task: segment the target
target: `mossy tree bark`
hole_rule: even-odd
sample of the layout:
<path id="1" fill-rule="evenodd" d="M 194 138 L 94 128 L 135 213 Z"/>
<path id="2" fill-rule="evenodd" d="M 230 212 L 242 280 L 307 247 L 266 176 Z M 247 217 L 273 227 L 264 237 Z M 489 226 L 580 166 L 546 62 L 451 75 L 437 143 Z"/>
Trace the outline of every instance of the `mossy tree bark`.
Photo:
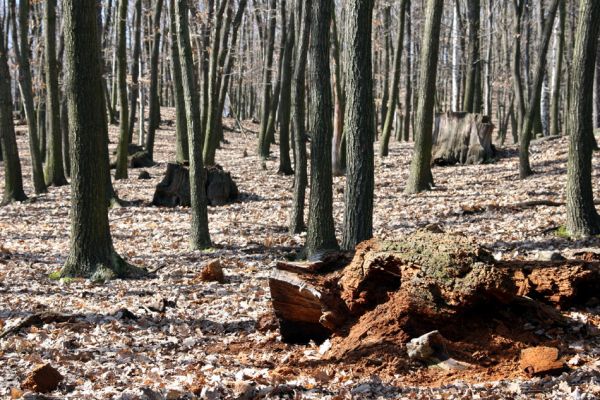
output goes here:
<path id="1" fill-rule="evenodd" d="M 381 135 L 380 151 L 379 153 L 380 157 L 384 157 L 388 156 L 389 150 L 389 142 L 394 118 L 396 114 L 396 106 L 398 102 L 402 53 L 404 42 L 405 11 L 408 0 L 401 0 L 400 7 L 400 17 L 396 45 L 396 50 L 393 63 L 393 74 L 392 83 L 389 89 L 388 101 L 383 128 Z"/>
<path id="2" fill-rule="evenodd" d="M 0 139 L 2 155 L 4 166 L 4 191 L 2 200 L 0 205 L 4 205 L 16 201 L 22 201 L 27 199 L 23 189 L 22 174 L 13 121 L 13 105 L 11 93 L 11 79 L 9 69 L 3 26 L 0 26 Z"/>
<path id="3" fill-rule="evenodd" d="M 592 183 L 591 179 L 592 167 L 591 161 L 594 141 L 592 116 L 593 100 L 593 86 L 589 83 L 593 81 L 600 26 L 600 2 L 593 0 L 582 0 L 580 4 L 579 19 L 573 57 L 571 101 L 568 113 L 570 121 L 569 125 L 570 129 L 567 189 L 567 232 L 576 237 L 600 234 L 600 219 L 594 205 Z"/>
<path id="4" fill-rule="evenodd" d="M 374 154 L 373 143 L 375 132 L 373 89 L 373 78 L 371 52 L 372 18 L 374 2 L 370 0 L 352 0 L 347 3 L 346 10 L 345 40 L 346 46 L 345 52 L 344 79 L 346 89 L 345 126 L 347 145 L 347 178 L 345 190 L 344 219 L 342 248 L 352 250 L 360 242 L 372 237 L 374 178 Z M 399 68 L 399 59 L 402 47 L 400 38 L 394 63 L 395 68 Z M 395 112 L 395 105 L 387 109 L 388 115 Z M 396 75 L 392 84 L 397 86 L 399 80 Z M 406 1 L 402 0 L 401 10 L 403 14 Z"/>
<path id="5" fill-rule="evenodd" d="M 46 184 L 50 186 L 61 186 L 67 184 L 64 171 L 62 151 L 62 135 L 60 123 L 60 107 L 59 94 L 60 90 L 58 82 L 58 70 L 56 50 L 56 14 L 57 0 L 47 0 L 45 6 L 44 22 L 45 26 L 44 38 L 45 56 L 46 100 L 46 104 L 48 127 L 48 152 L 46 157 L 45 176 Z"/>
<path id="6" fill-rule="evenodd" d="M 210 247 L 211 243 L 208 225 L 208 218 L 205 179 L 202 156 L 202 131 L 200 113 L 200 104 L 192 52 L 188 22 L 188 9 L 187 0 L 176 0 L 175 7 L 178 45 L 179 52 L 187 123 L 187 134 L 189 141 L 189 147 L 191 203 L 191 229 L 190 240 L 192 249 L 202 249 Z"/>
<path id="7" fill-rule="evenodd" d="M 535 72 L 534 79 L 528 106 L 525 114 L 520 132 L 519 145 L 519 175 L 522 180 L 533 174 L 530 163 L 529 156 L 529 149 L 535 117 L 539 112 L 539 106 L 543 81 L 545 73 L 546 63 L 546 57 L 548 50 L 558 6 L 562 0 L 553 0 L 543 25 L 542 40 L 538 55 L 538 61 Z"/>
<path id="8" fill-rule="evenodd" d="M 437 71 L 441 17 L 443 9 L 443 0 L 428 0 L 425 13 L 425 25 L 422 37 L 419 86 L 417 94 L 418 100 L 415 121 L 415 148 L 411 164 L 410 173 L 406 188 L 406 193 L 416 193 L 431 189 L 433 185 L 433 178 L 431 170 L 432 142 Z"/>
<path id="9" fill-rule="evenodd" d="M 290 233 L 294 234 L 299 233 L 305 230 L 304 215 L 304 209 L 305 195 L 307 183 L 307 161 L 305 123 L 305 77 L 307 56 L 310 33 L 312 0 L 297 0 L 296 5 L 299 11 L 300 19 L 300 32 L 297 43 L 297 48 L 294 75 L 292 85 L 292 120 L 294 136 L 294 156 L 295 160 L 294 171 L 294 188 L 293 203 L 290 215 Z"/>
<path id="10" fill-rule="evenodd" d="M 107 120 L 104 99 L 102 95 L 102 73 L 100 60 L 99 37 L 96 0 L 64 0 L 63 5 L 64 12 L 65 50 L 69 120 L 72 166 L 72 177 L 70 253 L 61 271 L 61 276 L 74 276 L 90 278 L 94 280 L 103 280 L 115 277 L 134 277 L 142 275 L 143 271 L 126 263 L 114 250 L 110 233 L 106 196 L 106 186 L 108 170 L 103 148 L 106 144 L 105 133 Z"/>
<path id="11" fill-rule="evenodd" d="M 129 119 L 128 106 L 127 83 L 127 62 L 126 39 L 126 28 L 128 13 L 128 0 L 119 0 L 117 50 L 117 64 L 119 103 L 120 110 L 119 117 L 119 124 L 120 130 L 119 141 L 117 149 L 117 163 L 115 175 L 115 179 L 126 179 L 128 176 L 127 163 L 129 136 Z"/>
<path id="12" fill-rule="evenodd" d="M 309 257 L 327 250 L 337 249 L 338 245 L 336 240 L 333 216 L 332 170 L 331 157 L 333 126 L 333 105 L 330 79 L 331 75 L 330 66 L 330 38 L 329 34 L 333 9 L 333 1 L 315 1 L 307 12 L 312 12 L 312 22 L 310 31 L 309 62 L 309 81 L 310 107 L 309 130 L 312 136 L 311 145 L 311 171 L 308 228 L 306 243 L 306 252 Z M 372 140 L 370 147 L 372 152 Z"/>
<path id="13" fill-rule="evenodd" d="M 29 148 L 32 166 L 32 176 L 35 194 L 45 193 L 47 191 L 45 182 L 37 128 L 37 119 L 34 104 L 32 78 L 30 65 L 29 26 L 29 13 L 30 9 L 29 0 L 23 0 L 19 1 L 18 28 L 16 27 L 17 21 L 15 6 L 15 0 L 10 0 L 10 4 L 12 12 L 12 38 L 16 55 L 16 59 L 18 66 L 18 80 L 19 88 L 23 101 L 28 127 Z"/>

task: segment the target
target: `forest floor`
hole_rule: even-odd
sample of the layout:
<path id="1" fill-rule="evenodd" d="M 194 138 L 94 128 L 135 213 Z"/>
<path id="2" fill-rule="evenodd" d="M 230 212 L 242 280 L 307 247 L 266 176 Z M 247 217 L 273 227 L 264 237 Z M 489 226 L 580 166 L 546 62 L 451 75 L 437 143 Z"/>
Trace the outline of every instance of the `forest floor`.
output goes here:
<path id="1" fill-rule="evenodd" d="M 542 327 L 535 333 L 555 339 L 567 350 L 569 370 L 561 375 L 531 378 L 518 368 L 518 358 L 500 368 L 480 365 L 465 371 L 445 371 L 398 359 L 404 365 L 327 361 L 327 346 L 282 344 L 277 331 L 258 329 L 271 309 L 267 279 L 274 263 L 303 244 L 304 235 L 288 235 L 287 224 L 293 190 L 291 177 L 277 175 L 277 149 L 264 170 L 255 152 L 257 126 L 247 123 L 245 133 L 226 131 L 227 144 L 217 153 L 218 162 L 234 177 L 243 196 L 240 202 L 208 209 L 213 248 L 205 252 L 188 250 L 189 210 L 157 208 L 150 205 L 156 184 L 162 179 L 168 161 L 174 158 L 174 127 L 165 123 L 157 134 L 156 165 L 148 169 L 152 180 L 137 180 L 139 170 L 130 170 L 130 179 L 114 182 L 121 199 L 142 201 L 138 205 L 110 210 L 111 231 L 116 250 L 130 262 L 157 271 L 157 278 L 132 281 L 115 280 L 101 285 L 82 280 L 54 281 L 48 277 L 64 263 L 69 243 L 69 187 L 50 188 L 48 193 L 25 202 L 0 208 L 0 331 L 33 313 L 53 311 L 80 315 L 75 321 L 34 326 L 0 339 L 0 398 L 23 395 L 21 384 L 36 364 L 49 363 L 65 377 L 59 388 L 44 398 L 101 399 L 249 398 L 253 396 L 299 398 L 556 398 L 590 399 L 600 395 L 600 337 L 596 330 L 580 329 L 584 323 L 600 328 L 600 306 L 592 304 L 562 311 L 572 322 L 567 336 Z M 434 222 L 448 231 L 474 237 L 501 259 L 537 259 L 546 251 L 559 252 L 568 258 L 585 249 L 600 253 L 600 240 L 574 241 L 558 237 L 555 232 L 565 221 L 564 206 L 516 206 L 531 200 L 565 201 L 567 139 L 533 142 L 531 161 L 537 174 L 523 182 L 518 179 L 518 158 L 514 146 L 506 146 L 496 164 L 434 168 L 435 190 L 419 195 L 403 194 L 413 144 L 392 142 L 389 158 L 376 161 L 374 233 L 379 238 L 393 238 Z M 199 275 L 203 263 L 218 257 L 226 274 L 226 284 L 201 282 Z M 25 127 L 19 126 L 18 139 L 27 194 L 33 194 Z M 344 177 L 334 179 L 334 216 L 338 233 L 342 222 Z M 594 155 L 594 183 L 599 182 L 600 156 Z M 173 120 L 173 111 L 165 108 L 163 118 Z M 168 305 L 162 312 L 154 311 L 157 303 Z M 118 128 L 111 127 L 114 148 Z M 139 318 L 127 319 L 123 308 Z M 595 197 L 600 199 L 600 185 L 595 185 Z M 511 343 L 522 349 L 528 343 Z M 0 167 L 0 192 L 4 184 Z"/>

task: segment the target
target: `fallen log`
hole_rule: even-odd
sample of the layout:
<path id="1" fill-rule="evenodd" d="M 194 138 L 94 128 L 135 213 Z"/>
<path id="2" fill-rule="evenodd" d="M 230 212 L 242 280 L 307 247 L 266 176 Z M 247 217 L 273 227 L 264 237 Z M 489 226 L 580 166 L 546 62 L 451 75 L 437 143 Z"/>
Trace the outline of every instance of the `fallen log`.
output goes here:
<path id="1" fill-rule="evenodd" d="M 488 250 L 465 236 L 448 234 L 425 229 L 393 242 L 382 241 L 374 239 L 360 244 L 351 262 L 343 268 L 327 268 L 327 263 L 314 262 L 301 264 L 279 263 L 269 279 L 273 307 L 280 324 L 283 341 L 295 343 L 319 342 L 332 335 L 346 340 L 347 346 L 343 353 L 368 341 L 380 342 L 390 339 L 404 343 L 412 338 L 437 329 L 444 329 L 481 308 L 498 309 L 502 312 L 511 307 L 523 310 L 537 318 L 560 324 L 563 317 L 554 308 L 575 304 L 594 296 L 594 290 L 600 283 L 600 263 L 581 260 L 535 261 L 496 261 Z M 382 337 L 373 337 L 376 330 Z"/>

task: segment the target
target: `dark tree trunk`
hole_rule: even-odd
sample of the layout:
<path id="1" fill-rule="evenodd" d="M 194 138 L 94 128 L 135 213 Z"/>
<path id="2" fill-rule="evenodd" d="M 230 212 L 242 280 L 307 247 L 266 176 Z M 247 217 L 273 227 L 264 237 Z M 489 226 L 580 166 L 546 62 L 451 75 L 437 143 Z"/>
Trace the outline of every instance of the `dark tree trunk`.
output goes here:
<path id="1" fill-rule="evenodd" d="M 525 0 L 513 0 L 513 6 L 515 14 L 514 19 L 514 39 L 512 61 L 512 76 L 516 102 L 516 112 L 517 126 L 520 133 L 525 113 L 525 103 L 524 92 L 521 74 L 521 36 L 522 28 L 521 24 Z"/>
<path id="2" fill-rule="evenodd" d="M 280 8 L 281 28 L 279 52 L 279 62 L 277 76 L 275 82 L 275 86 L 272 93 L 267 126 L 267 141 L 271 144 L 275 144 L 275 135 L 278 112 L 280 101 L 282 73 L 284 53 L 287 40 L 288 31 L 286 13 L 287 13 L 286 0 L 280 0 Z"/>
<path id="3" fill-rule="evenodd" d="M 45 43 L 46 93 L 46 108 L 48 125 L 48 152 L 46 157 L 45 176 L 45 181 L 48 186 L 60 186 L 68 184 L 64 172 L 62 150 L 62 135 L 60 123 L 60 109 L 58 77 L 58 68 L 56 54 L 56 0 L 47 0 L 45 7 L 45 15 L 44 19 L 45 25 L 44 39 Z"/>
<path id="4" fill-rule="evenodd" d="M 371 22 L 374 2 L 370 0 L 352 0 L 347 3 L 346 12 L 344 81 L 346 89 L 345 130 L 347 145 L 347 178 L 345 190 L 344 219 L 342 247 L 346 249 L 353 249 L 360 242 L 372 237 L 374 178 L 374 155 L 373 142 L 376 130 L 373 113 L 373 87 L 371 51 Z M 402 46 L 399 45 L 396 51 L 399 59 Z M 395 59 L 395 67 L 399 67 L 399 60 Z M 387 110 L 393 113 L 395 106 Z M 395 77 L 393 85 L 398 83 Z"/>
<path id="5" fill-rule="evenodd" d="M 381 135 L 380 152 L 380 157 L 387 157 L 389 150 L 389 144 L 394 118 L 396 114 L 396 106 L 398 102 L 399 92 L 399 87 L 401 67 L 402 52 L 404 45 L 404 28 L 407 0 L 402 0 L 400 4 L 400 19 L 396 44 L 396 52 L 394 56 L 393 67 L 393 77 L 388 100 L 383 128 Z"/>
<path id="6" fill-rule="evenodd" d="M 291 165 L 290 152 L 290 129 L 291 107 L 291 96 L 292 76 L 293 72 L 292 67 L 292 61 L 294 49 L 295 33 L 295 15 L 293 9 L 290 15 L 289 31 L 287 35 L 285 47 L 282 54 L 283 58 L 281 69 L 282 70 L 280 100 L 280 123 L 279 144 L 280 156 L 278 173 L 285 175 L 290 175 L 294 173 Z"/>
<path id="7" fill-rule="evenodd" d="M 419 87 L 417 95 L 418 100 L 415 121 L 415 148 L 411 164 L 410 173 L 406 188 L 406 193 L 416 193 L 430 189 L 433 185 L 433 179 L 431 170 L 432 140 L 438 57 L 441 16 L 443 9 L 443 0 L 427 0 L 425 25 L 422 38 Z"/>
<path id="8" fill-rule="evenodd" d="M 335 233 L 333 214 L 332 174 L 331 155 L 333 127 L 333 105 L 330 78 L 330 27 L 333 8 L 333 1 L 313 1 L 312 10 L 305 10 L 312 13 L 312 18 L 309 54 L 309 84 L 310 106 L 309 131 L 311 135 L 311 170 L 308 229 L 306 243 L 307 256 L 311 257 L 320 252 L 338 248 Z M 372 139 L 370 148 L 372 153 Z M 368 167 L 368 161 L 364 166 Z"/>
<path id="9" fill-rule="evenodd" d="M 47 191 L 45 182 L 38 134 L 36 113 L 34 104 L 32 78 L 30 65 L 29 28 L 29 0 L 23 0 L 19 1 L 19 5 L 18 32 L 16 25 L 16 19 L 15 0 L 11 0 L 11 5 L 13 22 L 12 37 L 14 45 L 18 67 L 18 79 L 19 87 L 28 124 L 28 132 L 29 146 L 32 168 L 32 176 L 35 194 L 45 193 Z"/>
<path id="10" fill-rule="evenodd" d="M 479 38 L 480 32 L 480 0 L 467 0 L 468 29 L 468 54 L 467 69 L 463 107 L 463 111 L 471 113 L 481 113 L 481 71 L 480 48 L 480 42 Z"/>
<path id="11" fill-rule="evenodd" d="M 555 61 L 552 86 L 550 117 L 550 136 L 558 136 L 560 133 L 560 94 L 562 81 L 563 57 L 565 42 L 566 3 L 563 0 L 559 6 L 559 15 L 558 28 L 556 32 L 558 36 L 555 40 L 557 40 L 556 47 Z"/>
<path id="12" fill-rule="evenodd" d="M 523 126 L 520 132 L 519 165 L 519 175 L 522 180 L 533 174 L 530 164 L 529 157 L 529 147 L 531 139 L 531 134 L 536 113 L 539 109 L 539 105 L 546 64 L 546 57 L 548 49 L 558 5 L 563 0 L 553 0 L 544 23 L 544 28 L 542 34 L 542 41 L 538 56 L 538 63 L 536 68 L 530 101 L 523 122 Z"/>
<path id="13" fill-rule="evenodd" d="M 600 233 L 600 219 L 594 205 L 591 175 L 593 170 L 591 161 L 594 142 L 592 114 L 592 108 L 593 86 L 589 83 L 593 81 L 600 25 L 600 2 L 593 0 L 582 0 L 580 4 L 579 19 L 574 49 L 572 73 L 573 73 L 571 102 L 568 114 L 570 121 L 570 138 L 567 185 L 567 231 L 575 237 L 595 235 Z"/>
<path id="14" fill-rule="evenodd" d="M 135 5 L 135 16 L 134 39 L 131 69 L 131 80 L 129 116 L 128 135 L 128 143 L 132 143 L 133 139 L 133 134 L 135 127 L 137 108 L 140 84 L 139 86 L 139 76 L 140 70 L 139 65 L 141 50 L 141 32 L 142 10 L 142 0 L 136 0 Z M 143 120 L 144 116 L 140 114 L 140 118 Z"/>
<path id="15" fill-rule="evenodd" d="M 190 146 L 190 179 L 192 212 L 191 225 L 191 248 L 196 249 L 201 249 L 209 247 L 211 243 L 208 225 L 207 203 L 202 155 L 202 131 L 200 113 L 200 104 L 192 52 L 189 36 L 187 0 L 176 0 L 175 6 L 178 44 L 180 59 L 187 125 L 187 134 Z"/>
<path id="16" fill-rule="evenodd" d="M 110 233 L 107 204 L 105 195 L 108 170 L 103 148 L 106 144 L 105 134 L 106 120 L 104 99 L 102 95 L 102 67 L 99 46 L 100 42 L 97 20 L 97 0 L 64 0 L 63 5 L 65 24 L 65 52 L 68 100 L 73 172 L 72 177 L 70 253 L 61 272 L 61 276 L 78 276 L 90 278 L 94 280 L 105 280 L 114 277 L 130 277 L 140 275 L 142 271 L 126 263 L 114 250 Z"/>
<path id="17" fill-rule="evenodd" d="M 161 45 L 161 19 L 163 7 L 163 0 L 157 0 L 155 6 L 153 18 L 153 44 L 150 65 L 150 80 L 149 103 L 149 116 L 148 139 L 149 140 L 151 130 L 155 131 L 159 128 L 161 116 L 160 113 L 160 101 L 158 92 L 159 82 L 159 70 L 160 68 L 159 61 Z M 150 150 L 149 146 L 147 146 L 147 150 L 152 158 L 153 154 Z"/>
<path id="18" fill-rule="evenodd" d="M 300 33 L 298 38 L 296 55 L 295 68 L 292 85 L 292 119 L 294 139 L 294 155 L 295 159 L 294 172 L 294 188 L 293 203 L 290 216 L 290 233 L 294 234 L 299 233 L 305 230 L 304 215 L 304 209 L 305 195 L 307 183 L 307 162 L 306 145 L 305 120 L 305 77 L 307 53 L 310 35 L 311 15 L 312 0 L 296 0 L 296 7 L 300 10 L 298 15 L 301 15 L 300 22 Z"/>
<path id="19" fill-rule="evenodd" d="M 402 127 L 402 139 L 408 143 L 411 123 L 412 105 L 412 52 L 411 50 L 412 46 L 411 23 L 411 4 L 409 0 L 406 11 L 406 33 L 407 41 L 406 39 L 407 46 L 406 67 L 405 86 L 404 117 Z"/>
<path id="20" fill-rule="evenodd" d="M 126 39 L 126 28 L 128 12 L 128 0 L 119 0 L 117 51 L 117 57 L 119 104 L 120 110 L 119 119 L 120 133 L 117 151 L 117 166 L 115 174 L 115 179 L 125 179 L 128 177 L 127 164 L 127 151 L 129 140 L 129 121 L 128 106 L 127 83 L 127 62 Z"/>
<path id="21" fill-rule="evenodd" d="M 268 33 L 267 38 L 263 77 L 263 90 L 262 107 L 258 147 L 258 155 L 265 160 L 269 155 L 269 149 L 270 145 L 267 134 L 267 128 L 271 102 L 272 78 L 272 71 L 275 35 L 276 25 L 276 0 L 270 0 L 269 5 L 269 11 L 270 15 Z"/>
<path id="22" fill-rule="evenodd" d="M 173 82 L 172 81 L 176 113 L 176 160 L 181 163 L 189 160 L 189 150 L 187 130 L 187 124 L 181 67 L 178 44 L 177 28 L 176 23 L 175 0 L 169 0 L 170 26 L 171 67 Z M 147 146 L 149 153 L 154 145 L 154 131 L 152 131 L 152 135 L 148 134 L 148 142 Z"/>
<path id="23" fill-rule="evenodd" d="M 4 26 L 0 23 L 0 139 L 2 155 L 4 167 L 4 190 L 2 199 L 0 205 L 4 205 L 16 201 L 22 201 L 27 199 L 23 189 L 22 173 L 15 133 L 13 122 L 13 107 L 11 91 L 11 82 L 4 33 L 3 34 Z"/>

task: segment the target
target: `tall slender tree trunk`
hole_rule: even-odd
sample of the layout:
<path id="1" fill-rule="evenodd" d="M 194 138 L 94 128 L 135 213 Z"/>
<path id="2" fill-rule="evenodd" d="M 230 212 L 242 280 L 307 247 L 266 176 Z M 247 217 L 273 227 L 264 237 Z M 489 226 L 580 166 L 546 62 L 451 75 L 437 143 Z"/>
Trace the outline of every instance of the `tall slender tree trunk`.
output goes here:
<path id="1" fill-rule="evenodd" d="M 479 37 L 480 31 L 480 0 L 467 0 L 468 30 L 468 59 L 463 109 L 465 112 L 481 113 L 481 71 L 480 48 L 480 41 Z"/>
<path id="2" fill-rule="evenodd" d="M 32 78 L 30 64 L 29 25 L 29 0 L 19 0 L 18 31 L 16 25 L 16 19 L 15 0 L 11 0 L 11 5 L 13 22 L 12 31 L 12 38 L 16 52 L 16 56 L 18 67 L 18 82 L 28 124 L 28 132 L 29 146 L 32 168 L 32 175 L 34 190 L 36 194 L 44 193 L 47 191 L 45 181 L 39 142 L 36 113 L 34 103 Z"/>
<path id="3" fill-rule="evenodd" d="M 386 112 L 385 119 L 381 136 L 380 151 L 379 153 L 381 157 L 386 157 L 389 152 L 389 145 L 394 117 L 396 113 L 396 106 L 398 102 L 402 53 L 404 41 L 405 9 L 406 11 L 407 0 L 401 0 L 400 7 L 400 19 L 396 44 L 396 50 L 393 63 L 393 77 L 388 98 L 388 104 L 386 108 Z"/>
<path id="4" fill-rule="evenodd" d="M 260 128 L 258 144 L 258 155 L 265 160 L 269 155 L 269 149 L 270 145 L 267 133 L 267 128 L 271 102 L 272 78 L 272 73 L 273 59 L 276 24 L 276 0 L 269 0 L 269 11 L 270 15 L 268 32 L 267 36 L 266 51 L 264 64 L 263 79 L 262 83 L 263 87 L 263 92 L 261 114 Z"/>
<path id="5" fill-rule="evenodd" d="M 406 66 L 405 85 L 404 116 L 402 126 L 402 136 L 404 141 L 408 142 L 411 124 L 412 106 L 412 69 L 413 57 L 412 50 L 413 46 L 411 20 L 411 2 L 409 1 L 406 10 Z"/>
<path id="6" fill-rule="evenodd" d="M 99 47 L 100 43 L 97 19 L 97 0 L 63 0 L 65 24 L 65 56 L 68 81 L 67 86 L 72 157 L 71 202 L 71 227 L 69 255 L 61 272 L 61 276 L 80 276 L 98 280 L 105 280 L 114 277 L 130 277 L 142 275 L 142 271 L 126 263 L 114 250 L 110 233 L 107 204 L 105 195 L 108 170 L 105 157 L 106 110 L 102 94 L 102 66 Z"/>
<path id="7" fill-rule="evenodd" d="M 538 56 L 538 62 L 534 77 L 534 81 L 528 106 L 523 123 L 523 127 L 520 132 L 519 165 L 519 175 L 522 180 L 533 174 L 530 164 L 529 157 L 529 148 L 534 120 L 537 109 L 539 105 L 546 63 L 546 57 L 553 28 L 558 5 L 563 0 L 553 0 L 544 23 L 544 28 L 542 34 L 542 40 Z"/>
<path id="8" fill-rule="evenodd" d="M 120 132 L 119 141 L 117 149 L 117 162 L 115 175 L 115 179 L 126 179 L 128 176 L 127 166 L 128 156 L 129 132 L 129 119 L 128 106 L 127 83 L 127 62 L 126 39 L 126 27 L 128 12 L 128 0 L 119 0 L 118 27 L 117 50 L 117 63 L 119 102 L 120 112 L 119 120 Z"/>
<path id="9" fill-rule="evenodd" d="M 128 143 L 132 143 L 133 139 L 133 134 L 135 127 L 138 100 L 140 88 L 139 79 L 140 68 L 141 40 L 141 22 L 143 17 L 142 14 L 142 0 L 135 0 L 135 16 L 134 39 L 131 69 L 131 84 L 130 97 L 128 136 Z M 140 118 L 143 120 L 144 116 L 140 114 Z"/>
<path id="10" fill-rule="evenodd" d="M 311 10 L 306 10 L 313 13 L 312 18 L 309 54 L 309 83 L 310 107 L 309 130 L 312 136 L 311 145 L 311 172 L 308 229 L 306 243 L 307 256 L 312 257 L 324 251 L 338 248 L 335 233 L 333 217 L 333 189 L 331 157 L 333 126 L 333 103 L 330 79 L 331 75 L 330 66 L 330 39 L 329 35 L 334 2 L 327 0 L 313 2 Z M 372 139 L 369 146 L 372 154 Z"/>
<path id="11" fill-rule="evenodd" d="M 451 107 L 452 111 L 456 112 L 460 111 L 461 70 L 461 53 L 460 51 L 461 47 L 460 42 L 461 38 L 460 11 L 459 0 L 454 0 L 452 30 L 452 96 Z"/>
<path id="12" fill-rule="evenodd" d="M 351 0 L 346 5 L 345 50 L 345 72 L 346 94 L 345 127 L 347 140 L 347 177 L 344 201 L 344 219 L 342 247 L 351 251 L 359 242 L 372 238 L 374 175 L 374 156 L 373 143 L 375 132 L 373 114 L 373 77 L 371 55 L 371 22 L 374 0 Z M 399 69 L 403 42 L 400 32 L 397 44 L 394 68 Z M 404 30 L 403 15 L 405 11 L 406 1 L 402 1 L 400 31 Z M 395 102 L 390 101 L 387 112 L 388 116 L 395 111 Z M 392 86 L 398 86 L 399 77 L 394 77 Z M 390 100 L 398 94 L 392 92 Z M 399 74 L 397 70 L 393 74 Z"/>
<path id="13" fill-rule="evenodd" d="M 554 62 L 552 76 L 552 88 L 550 116 L 550 135 L 557 136 L 560 134 L 560 111 L 561 89 L 563 69 L 563 58 L 565 42 L 566 2 L 562 2 L 559 6 L 559 19 L 556 24 L 555 31 L 554 45 L 555 49 L 554 56 Z"/>
<path id="14" fill-rule="evenodd" d="M 425 25 L 422 38 L 419 87 L 417 95 L 417 105 L 415 121 L 415 148 L 411 164 L 410 173 L 406 188 L 406 192 L 410 194 L 432 189 L 433 183 L 433 178 L 431 170 L 432 139 L 437 71 L 441 17 L 443 10 L 443 0 L 427 0 L 425 15 Z"/>
<path id="15" fill-rule="evenodd" d="M 187 131 L 189 142 L 189 147 L 191 202 L 191 230 L 190 239 L 192 249 L 202 249 L 210 247 L 211 243 L 208 225 L 208 218 L 205 182 L 205 175 L 202 157 L 202 131 L 200 113 L 200 105 L 198 87 L 196 78 L 188 25 L 188 11 L 187 0 L 176 0 L 175 6 L 178 44 L 180 59 L 187 125 Z"/>
<path id="16" fill-rule="evenodd" d="M 13 122 L 13 105 L 11 91 L 11 79 L 9 70 L 3 24 L 0 24 L 0 139 L 2 155 L 4 166 L 4 190 L 2 199 L 0 205 L 4 205 L 16 201 L 22 201 L 27 199 L 23 187 L 21 166 Z"/>
<path id="17" fill-rule="evenodd" d="M 160 123 L 160 102 L 158 90 L 159 82 L 159 71 L 160 67 L 159 63 L 161 40 L 161 33 L 160 24 L 163 6 L 163 0 L 157 0 L 154 11 L 153 22 L 153 43 L 150 67 L 151 75 L 150 79 L 149 102 L 149 123 L 146 144 L 146 149 L 149 154 L 151 159 L 153 158 L 155 135 L 156 131 L 159 127 Z M 174 90 L 181 91 L 181 85 L 174 84 Z M 176 130 L 180 131 L 181 127 L 177 126 L 180 121 L 176 117 Z M 174 71 L 176 66 L 172 66 L 173 74 L 180 73 L 180 71 Z M 175 54 L 171 54 L 172 62 L 174 62 Z M 178 146 L 177 154 L 179 155 L 180 151 Z M 171 7 L 170 12 L 174 13 Z M 172 37 L 175 32 L 171 32 Z"/>
<path id="18" fill-rule="evenodd" d="M 300 19 L 300 33 L 298 38 L 296 55 L 295 68 L 292 86 L 292 119 L 294 139 L 294 156 L 295 160 L 294 171 L 294 186 L 293 203 L 290 216 L 290 233 L 294 234 L 299 233 L 305 230 L 304 215 L 304 209 L 305 195 L 307 183 L 307 162 L 306 145 L 305 120 L 305 77 L 307 54 L 310 35 L 312 0 L 296 0 L 296 6 L 299 11 Z"/>
<path id="19" fill-rule="evenodd" d="M 61 186 L 67 184 L 64 171 L 62 151 L 62 134 L 60 124 L 60 109 L 58 75 L 58 68 L 56 54 L 56 0 L 47 0 L 45 7 L 45 30 L 44 35 L 46 79 L 46 108 L 48 125 L 48 151 L 46 159 L 45 178 L 46 184 L 50 186 Z"/>
<path id="20" fill-rule="evenodd" d="M 593 0 L 580 0 L 579 17 L 573 57 L 573 69 L 572 96 L 570 108 L 568 114 L 570 121 L 569 153 L 567 181 L 567 231 L 575 237 L 595 235 L 600 233 L 600 219 L 594 205 L 591 175 L 592 171 L 593 129 L 592 113 L 593 87 L 590 83 L 593 79 L 596 59 L 600 26 L 600 2 Z"/>
<path id="21" fill-rule="evenodd" d="M 292 76 L 293 72 L 292 65 L 292 61 L 294 49 L 295 33 L 295 15 L 293 9 L 290 13 L 290 18 L 289 31 L 287 35 L 285 46 L 282 55 L 283 59 L 281 67 L 282 73 L 281 81 L 280 104 L 280 121 L 279 144 L 280 156 L 278 174 L 290 175 L 294 172 L 291 165 L 290 152 L 290 133 L 291 111 L 291 96 Z"/>
<path id="22" fill-rule="evenodd" d="M 334 76 L 335 101 L 334 118 L 334 132 L 332 144 L 332 171 L 334 176 L 341 176 L 345 174 L 346 162 L 346 142 L 344 133 L 345 94 L 344 89 L 340 44 L 335 13 L 332 18 L 332 44 L 333 58 L 335 63 Z"/>

